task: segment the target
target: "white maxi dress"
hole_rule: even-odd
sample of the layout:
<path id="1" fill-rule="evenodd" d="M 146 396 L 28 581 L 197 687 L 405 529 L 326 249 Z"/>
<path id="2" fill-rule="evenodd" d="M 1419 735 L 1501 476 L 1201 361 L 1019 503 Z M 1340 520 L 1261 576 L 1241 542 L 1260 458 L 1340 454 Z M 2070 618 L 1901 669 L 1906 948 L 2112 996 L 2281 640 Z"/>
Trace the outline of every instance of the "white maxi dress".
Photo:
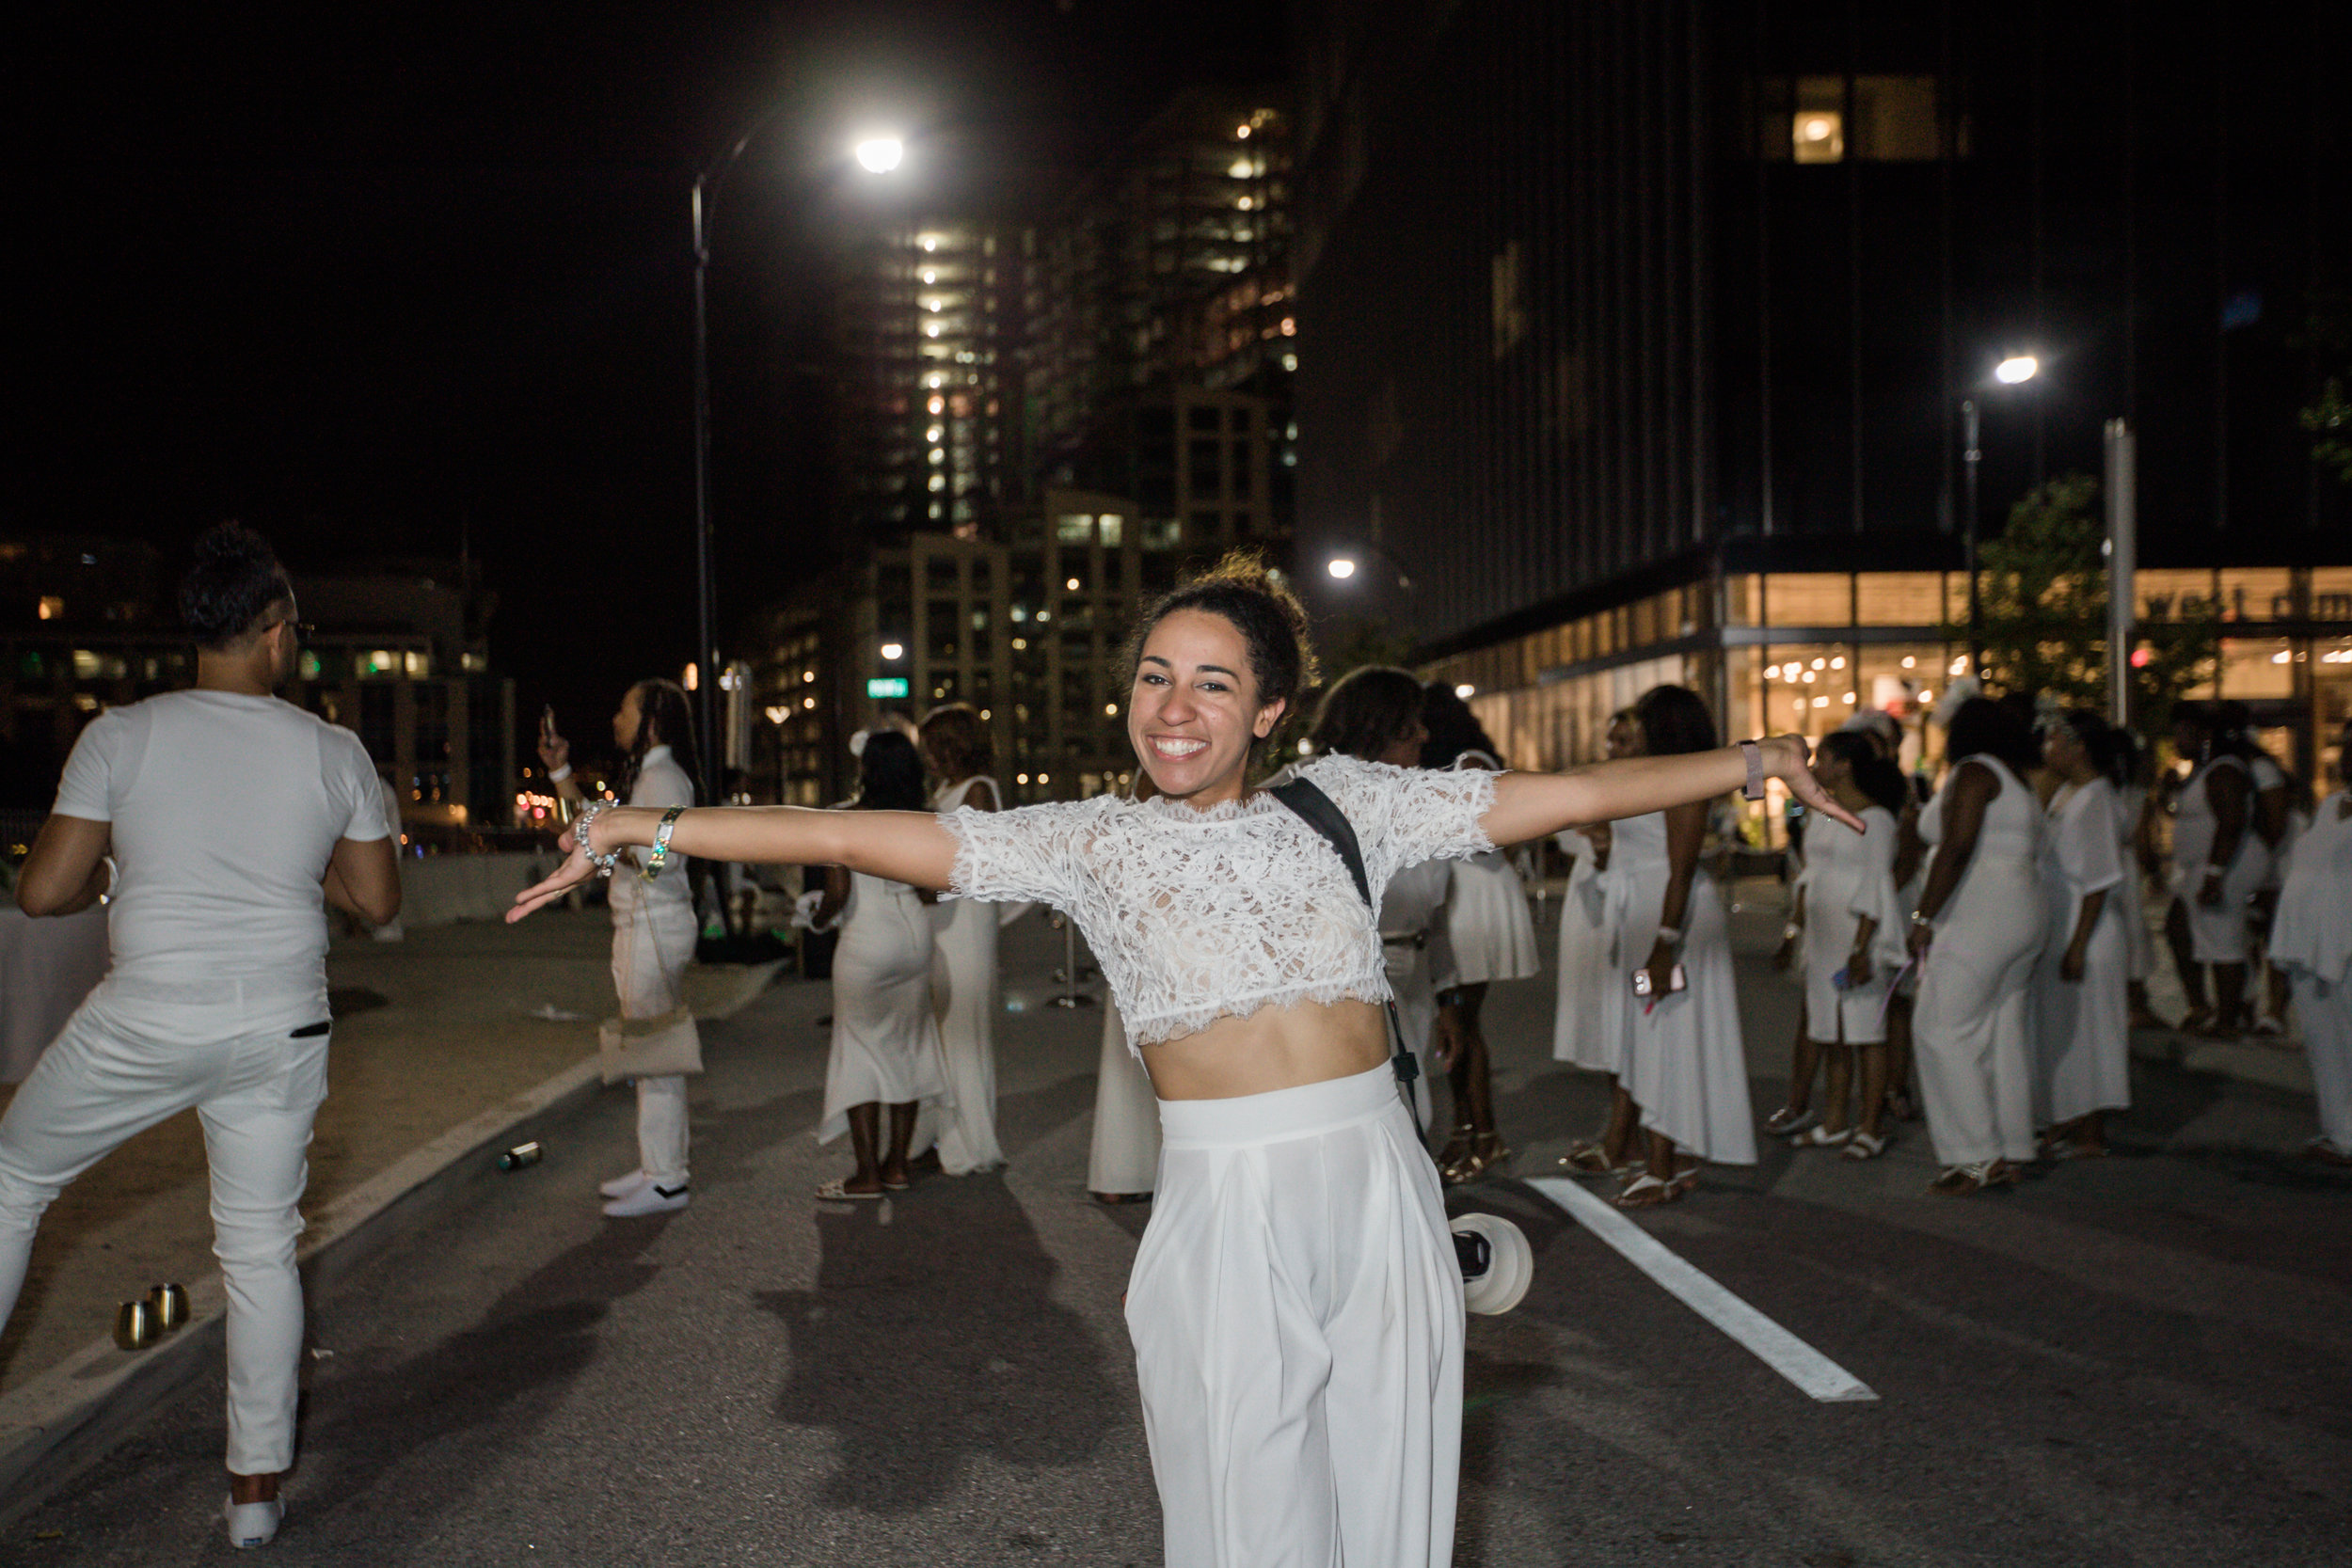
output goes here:
<path id="1" fill-rule="evenodd" d="M 1893 814 L 1874 805 L 1860 814 L 1868 831 L 1861 835 L 1828 816 L 1815 816 L 1807 832 L 1807 862 L 1794 887 L 1804 911 L 1802 965 L 1808 1033 L 1818 1042 L 1853 1044 L 1884 1043 L 1886 1001 L 1890 986 L 1908 959 L 1903 944 L 1908 917 L 1892 877 L 1899 825 Z M 1867 983 L 1840 985 L 1837 978 L 1848 972 L 1862 919 L 1875 921 Z"/>
<path id="2" fill-rule="evenodd" d="M 1404 1039 L 1420 1069 L 1414 1086 L 1416 1121 L 1426 1132 L 1434 1113 L 1430 1084 L 1435 1063 L 1432 1042 L 1437 1013 L 1436 991 L 1438 977 L 1452 971 L 1447 914 L 1452 862 L 1430 861 L 1402 869 L 1391 878 L 1381 897 L 1380 917 L 1384 964 Z"/>
<path id="3" fill-rule="evenodd" d="M 2174 825 L 2172 891 L 2185 911 L 2196 963 L 2244 964 L 2249 957 L 2249 901 L 2269 875 L 2269 853 L 2254 828 L 2254 782 L 2245 761 L 2227 753 L 2202 765 L 2181 788 Z M 2198 902 L 2207 862 L 2218 832 L 2218 823 L 2207 792 L 2215 773 L 2233 768 L 2247 781 L 2248 820 L 2236 851 L 2222 876 L 2220 902 L 2208 906 Z"/>
<path id="4" fill-rule="evenodd" d="M 1957 761 L 1943 788 L 1922 812 L 1919 832 L 1929 845 L 1942 846 L 1952 783 L 1963 766 L 1981 765 L 2000 780 L 2001 789 L 1986 809 L 1973 854 L 1938 916 L 1914 1014 L 1915 1052 L 1935 1157 L 1946 1165 L 1974 1164 L 1998 1158 L 2023 1163 L 2035 1157 L 2030 979 L 2049 925 L 2039 871 L 2043 813 L 2036 793 L 1996 758 L 1980 754 Z"/>
<path id="5" fill-rule="evenodd" d="M 916 1154 L 936 1146 L 943 1172 L 954 1177 L 994 1169 L 1006 1163 L 996 1132 L 997 1093 L 993 1023 L 1000 1009 L 998 907 L 971 900 L 945 900 L 927 908 L 934 940 L 930 994 L 940 1031 L 948 1094 L 945 1100 L 924 1104 L 911 1148 Z M 977 775 L 939 793 L 932 809 L 944 813 L 961 809 L 976 785 L 984 784 L 1000 805 L 1004 797 L 994 779 Z"/>
<path id="6" fill-rule="evenodd" d="M 947 1092 L 938 1027 L 930 996 L 933 941 L 927 912 L 914 890 L 906 884 L 854 872 L 833 965 L 834 1022 L 823 1111 L 816 1137 L 828 1142 L 848 1131 L 847 1110 L 862 1103 L 901 1104 L 943 1098 Z"/>
<path id="7" fill-rule="evenodd" d="M 2296 842 L 2286 865 L 2269 946 L 2270 960 L 2287 971 L 2311 1069 L 2323 1138 L 2340 1153 L 2352 1154 L 2352 791 L 2339 791 L 2323 800 Z"/>
<path id="8" fill-rule="evenodd" d="M 1571 830 L 1555 835 L 1555 841 L 1570 860 L 1570 868 L 1560 908 L 1553 1058 L 1586 1069 L 1616 1075 L 1622 1071 L 1622 1059 L 1613 1049 L 1621 1044 L 1622 1031 L 1613 1027 L 1609 1015 L 1616 1004 L 1618 982 L 1613 960 L 1613 934 L 1608 924 L 1605 897 L 1593 842 L 1581 832 Z"/>
<path id="9" fill-rule="evenodd" d="M 2035 972 L 2036 1120 L 2042 1126 L 2063 1125 L 2093 1112 L 2128 1107 L 2128 900 L 2124 897 L 2125 865 L 2119 851 L 2121 803 L 2110 782 L 2098 778 L 2082 786 L 2065 785 L 2051 801 L 2042 872 L 2049 909 L 2047 940 Z M 2108 894 L 2086 948 L 2085 969 L 2080 981 L 2065 981 L 2060 971 L 2085 897 L 2101 891 Z"/>
<path id="10" fill-rule="evenodd" d="M 1637 998 L 1631 991 L 1631 974 L 1646 963 L 1658 934 L 1670 871 L 1664 813 L 1614 822 L 1606 882 L 1608 924 L 1616 936 L 1606 1014 L 1613 1022 L 1610 1049 L 1624 1065 L 1622 1082 L 1640 1110 L 1641 1123 L 1707 1161 L 1753 1164 L 1756 1154 L 1739 1006 L 1725 913 L 1711 878 L 1703 870 L 1694 871 L 1687 903 L 1681 956 L 1687 989 L 1661 999 Z"/>

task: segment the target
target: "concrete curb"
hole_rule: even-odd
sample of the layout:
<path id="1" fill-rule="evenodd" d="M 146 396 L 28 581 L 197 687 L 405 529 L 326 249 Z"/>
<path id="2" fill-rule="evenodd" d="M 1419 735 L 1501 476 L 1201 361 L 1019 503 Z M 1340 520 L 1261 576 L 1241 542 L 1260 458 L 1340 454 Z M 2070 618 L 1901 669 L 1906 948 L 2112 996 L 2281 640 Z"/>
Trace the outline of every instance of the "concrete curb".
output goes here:
<path id="1" fill-rule="evenodd" d="M 0 1399 L 0 1529 L 17 1521 L 117 1444 L 151 1411 L 218 1365 L 225 1342 L 225 1289 L 215 1273 L 188 1286 L 190 1315 L 187 1324 L 143 1351 L 124 1354 L 108 1336 L 96 1340 Z M 603 1088 L 600 1063 L 592 1056 L 443 1133 L 310 1214 L 298 1259 L 307 1301 L 335 1284 L 441 1208 L 470 1183 L 495 1176 L 498 1151 L 546 1134 L 590 1106 Z M 699 1017 L 712 1022 L 730 1017 L 766 990 L 780 963 L 746 968 Z"/>

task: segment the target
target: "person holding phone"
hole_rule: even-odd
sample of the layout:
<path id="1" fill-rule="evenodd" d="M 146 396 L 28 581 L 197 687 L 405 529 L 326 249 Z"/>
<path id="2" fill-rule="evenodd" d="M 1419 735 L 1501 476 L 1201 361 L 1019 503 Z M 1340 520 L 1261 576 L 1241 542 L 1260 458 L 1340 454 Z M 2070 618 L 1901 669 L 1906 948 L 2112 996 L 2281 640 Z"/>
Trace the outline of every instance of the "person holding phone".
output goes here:
<path id="1" fill-rule="evenodd" d="M 666 877 L 631 857 L 628 875 L 612 879 L 610 900 L 614 928 L 612 972 L 623 1019 L 657 1018 L 680 1005 L 686 967 L 693 960 L 698 931 L 689 877 L 683 864 L 672 863 Z M 657 677 L 628 687 L 612 720 L 613 741 L 625 758 L 624 799 L 631 806 L 681 811 L 694 803 L 695 740 L 690 702 L 679 684 Z M 686 1079 L 680 1074 L 636 1078 L 640 1167 L 599 1184 L 608 1217 L 628 1218 L 675 1212 L 690 1203 L 689 1129 Z M 587 800 L 569 767 L 569 744 L 555 730 L 551 708 L 543 713 L 540 755 L 561 798 L 578 807 Z"/>
<path id="2" fill-rule="evenodd" d="M 1641 1128 L 1643 1164 L 1615 1197 L 1623 1208 L 1643 1208 L 1678 1200 L 1695 1185 L 1699 1163 L 1754 1164 L 1756 1157 L 1741 1031 L 1725 913 L 1712 879 L 1698 865 L 1710 804 L 1702 799 L 1613 823 L 1604 871 L 1621 988 L 1613 1007 L 1621 1043 L 1616 1057 L 1623 1063 L 1611 1134 Z M 1615 747 L 1628 759 L 1704 753 L 1718 745 L 1715 725 L 1701 697 L 1685 687 L 1654 687 L 1636 702 Z"/>

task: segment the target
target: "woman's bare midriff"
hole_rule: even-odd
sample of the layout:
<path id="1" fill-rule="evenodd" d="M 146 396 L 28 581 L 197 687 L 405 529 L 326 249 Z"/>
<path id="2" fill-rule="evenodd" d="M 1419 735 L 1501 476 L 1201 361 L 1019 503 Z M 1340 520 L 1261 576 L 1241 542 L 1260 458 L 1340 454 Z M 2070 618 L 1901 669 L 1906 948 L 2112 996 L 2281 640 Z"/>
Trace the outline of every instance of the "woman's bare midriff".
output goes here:
<path id="1" fill-rule="evenodd" d="M 1200 1031 L 1144 1048 L 1144 1062 L 1158 1097 L 1167 1100 L 1214 1100 L 1253 1095 L 1355 1075 L 1385 1064 L 1391 1053 L 1384 1008 L 1372 1003 L 1346 1000 L 1328 1004 L 1307 1002 L 1262 1008 L 1247 1016 L 1220 1018 Z"/>

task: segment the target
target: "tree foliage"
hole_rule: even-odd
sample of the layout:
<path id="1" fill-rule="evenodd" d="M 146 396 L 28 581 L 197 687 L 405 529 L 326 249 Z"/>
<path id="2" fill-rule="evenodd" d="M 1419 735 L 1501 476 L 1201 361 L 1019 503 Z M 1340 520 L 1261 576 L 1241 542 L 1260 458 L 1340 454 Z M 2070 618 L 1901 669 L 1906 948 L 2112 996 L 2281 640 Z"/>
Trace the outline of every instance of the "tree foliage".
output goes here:
<path id="1" fill-rule="evenodd" d="M 2298 422 L 2312 437 L 2312 458 L 2343 483 L 2352 486 L 2352 294 L 2324 293 L 2313 296 L 2304 337 L 2305 343 L 2320 355 L 2327 365 L 2313 402 L 2299 411 Z"/>
<path id="2" fill-rule="evenodd" d="M 2061 705 L 2104 709 L 2109 701 L 2106 666 L 2108 590 L 2104 551 L 2106 524 L 2098 505 L 2099 481 L 2076 472 L 2038 485 L 2012 507 L 2006 532 L 1979 549 L 1979 591 L 1985 685 L 1990 691 L 2044 695 Z M 2131 666 L 2132 711 L 2137 727 L 2154 735 L 2169 726 L 2172 705 L 2190 689 L 2212 678 L 2218 650 L 2219 624 L 2217 604 L 2169 622 L 2141 622 L 2135 634 L 2136 652 L 2146 657 Z M 1967 626 L 1947 626 L 1947 636 L 1965 643 Z"/>

